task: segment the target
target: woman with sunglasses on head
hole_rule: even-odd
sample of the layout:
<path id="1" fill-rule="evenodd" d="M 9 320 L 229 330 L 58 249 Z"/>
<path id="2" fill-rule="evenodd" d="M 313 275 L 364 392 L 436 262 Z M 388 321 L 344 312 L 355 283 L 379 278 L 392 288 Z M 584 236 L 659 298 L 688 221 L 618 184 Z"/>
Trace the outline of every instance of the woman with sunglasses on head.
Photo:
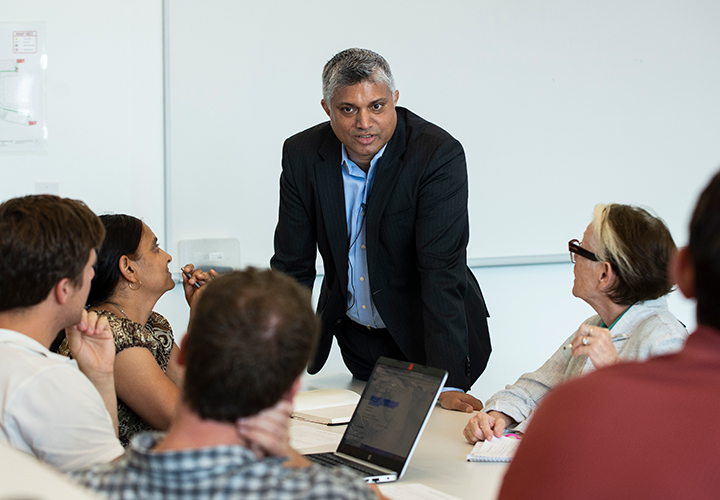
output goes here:
<path id="1" fill-rule="evenodd" d="M 681 350 L 688 333 L 686 327 L 668 311 L 665 295 L 671 291 L 673 284 L 669 276 L 669 265 L 677 249 L 669 232 L 663 221 L 640 208 L 621 204 L 595 206 L 593 221 L 586 228 L 582 242 L 570 240 L 569 247 L 575 278 L 572 294 L 586 302 L 598 313 L 585 321 L 539 369 L 521 376 L 516 383 L 493 395 L 486 403 L 484 408 L 470 419 L 463 432 L 470 443 L 501 436 L 506 429 L 521 432 L 526 428 L 530 415 L 543 396 L 565 380 L 620 361 L 640 360 Z"/>
<path id="2" fill-rule="evenodd" d="M 114 335 L 116 353 L 114 367 L 115 386 L 118 402 L 119 439 L 126 448 L 132 435 L 145 430 L 167 430 L 179 393 L 178 386 L 182 378 L 182 371 L 177 362 L 179 351 L 169 324 L 163 316 L 152 310 L 162 295 L 173 288 L 175 284 L 168 267 L 173 257 L 159 247 L 156 236 L 148 226 L 133 216 L 118 214 L 100 216 L 106 230 L 106 235 L 97 257 L 96 272 L 87 301 L 88 309 L 107 318 Z M 199 286 L 218 274 L 213 271 L 206 273 L 189 264 L 183 268 L 183 284 L 187 301 L 191 307 L 198 295 Z M 58 353 L 69 355 L 65 340 L 60 346 Z"/>

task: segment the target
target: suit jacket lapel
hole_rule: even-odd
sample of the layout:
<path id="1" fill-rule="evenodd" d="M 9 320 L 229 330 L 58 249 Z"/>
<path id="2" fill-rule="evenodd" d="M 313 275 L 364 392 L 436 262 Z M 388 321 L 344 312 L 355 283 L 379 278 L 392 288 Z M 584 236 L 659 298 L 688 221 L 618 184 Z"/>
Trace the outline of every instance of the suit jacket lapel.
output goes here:
<path id="1" fill-rule="evenodd" d="M 379 230 L 380 220 L 386 205 L 393 191 L 404 163 L 401 158 L 406 149 L 406 125 L 402 107 L 397 109 L 397 123 L 395 131 L 389 142 L 385 152 L 378 162 L 371 192 L 368 198 L 367 225 L 367 241 L 377 241 L 379 237 Z"/>
<path id="2" fill-rule="evenodd" d="M 319 154 L 323 159 L 315 164 L 315 172 L 318 197 L 329 245 L 343 291 L 347 289 L 348 259 L 348 242 L 343 183 L 341 164 L 341 144 L 332 131 L 330 130 L 319 150 Z"/>

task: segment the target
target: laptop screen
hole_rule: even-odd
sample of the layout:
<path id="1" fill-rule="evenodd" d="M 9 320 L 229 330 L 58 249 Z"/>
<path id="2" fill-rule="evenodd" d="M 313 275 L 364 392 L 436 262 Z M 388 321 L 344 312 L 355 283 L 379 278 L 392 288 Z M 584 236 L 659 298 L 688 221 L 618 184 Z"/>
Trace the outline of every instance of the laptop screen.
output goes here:
<path id="1" fill-rule="evenodd" d="M 368 382 L 337 451 L 395 470 L 399 470 L 408 457 L 427 419 L 446 376 L 445 371 L 409 363 L 380 358 Z"/>

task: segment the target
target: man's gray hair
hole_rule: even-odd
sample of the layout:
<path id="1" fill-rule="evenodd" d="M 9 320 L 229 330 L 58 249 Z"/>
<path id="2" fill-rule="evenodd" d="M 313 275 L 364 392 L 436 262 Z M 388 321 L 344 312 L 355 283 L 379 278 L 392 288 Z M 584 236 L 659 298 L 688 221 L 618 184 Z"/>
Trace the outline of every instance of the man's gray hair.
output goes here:
<path id="1" fill-rule="evenodd" d="M 341 87 L 352 85 L 365 81 L 385 83 L 391 93 L 395 93 L 395 83 L 388 63 L 382 56 L 370 50 L 357 48 L 350 48 L 338 53 L 326 63 L 322 75 L 322 84 L 323 98 L 329 107 L 336 90 Z"/>

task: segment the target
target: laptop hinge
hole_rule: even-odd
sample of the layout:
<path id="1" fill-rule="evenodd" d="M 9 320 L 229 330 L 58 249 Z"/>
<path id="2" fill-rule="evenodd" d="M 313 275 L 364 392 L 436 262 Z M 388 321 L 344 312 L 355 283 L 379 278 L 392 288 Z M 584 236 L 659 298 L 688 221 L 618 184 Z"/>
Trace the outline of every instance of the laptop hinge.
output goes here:
<path id="1" fill-rule="evenodd" d="M 349 455 L 340 452 L 336 452 L 335 455 L 343 458 L 363 466 L 366 467 L 370 466 L 386 474 L 398 474 L 398 472 L 390 469 L 385 468 L 370 462 L 361 460 Z"/>

